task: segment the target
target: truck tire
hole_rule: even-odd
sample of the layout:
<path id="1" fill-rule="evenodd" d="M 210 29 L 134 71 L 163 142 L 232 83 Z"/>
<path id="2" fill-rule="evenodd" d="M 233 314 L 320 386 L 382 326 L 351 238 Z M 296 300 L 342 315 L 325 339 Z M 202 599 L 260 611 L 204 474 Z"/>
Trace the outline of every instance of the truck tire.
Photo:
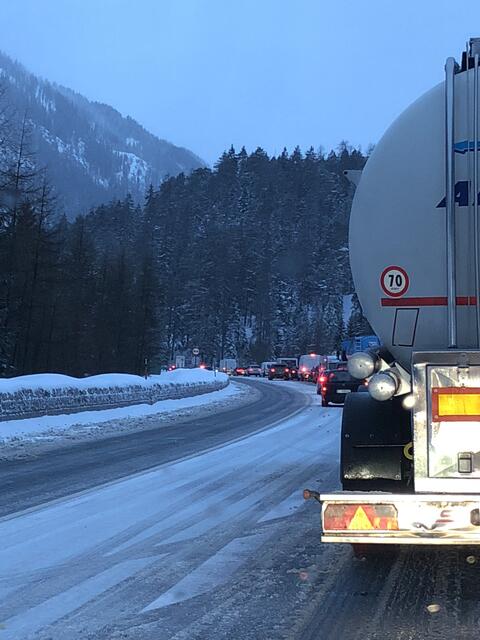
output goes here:
<path id="1" fill-rule="evenodd" d="M 397 493 L 408 491 L 412 472 L 411 461 L 405 458 L 403 451 L 405 445 L 412 441 L 411 413 L 402 407 L 402 399 L 397 397 L 385 402 L 376 401 L 367 393 L 350 393 L 346 399 L 343 414 L 341 434 L 341 452 L 340 479 L 344 490 L 355 491 L 387 491 Z"/>
<path id="2" fill-rule="evenodd" d="M 323 397 L 322 396 L 321 406 L 323 407 L 327 407 L 329 406 L 329 402 Z"/>

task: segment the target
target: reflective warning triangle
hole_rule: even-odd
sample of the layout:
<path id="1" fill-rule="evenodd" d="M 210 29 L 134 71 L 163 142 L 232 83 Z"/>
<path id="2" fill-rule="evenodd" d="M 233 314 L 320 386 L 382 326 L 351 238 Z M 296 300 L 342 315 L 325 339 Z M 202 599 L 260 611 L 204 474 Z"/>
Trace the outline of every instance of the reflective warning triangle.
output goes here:
<path id="1" fill-rule="evenodd" d="M 350 530 L 366 530 L 375 529 L 365 512 L 363 508 L 359 506 L 356 511 L 354 516 L 350 522 L 347 528 Z"/>

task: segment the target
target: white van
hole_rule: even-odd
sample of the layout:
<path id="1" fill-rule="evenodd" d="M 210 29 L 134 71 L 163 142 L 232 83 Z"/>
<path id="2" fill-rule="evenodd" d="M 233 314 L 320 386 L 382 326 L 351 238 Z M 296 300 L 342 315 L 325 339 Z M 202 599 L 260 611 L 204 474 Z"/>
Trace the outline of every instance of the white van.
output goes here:
<path id="1" fill-rule="evenodd" d="M 298 359 L 293 357 L 279 357 L 277 361 L 277 362 L 285 364 L 289 367 L 291 368 L 298 369 Z"/>
<path id="2" fill-rule="evenodd" d="M 322 363 L 324 356 L 312 353 L 300 356 L 298 369 L 299 379 L 304 381 L 310 379 L 311 375 L 311 370 Z"/>

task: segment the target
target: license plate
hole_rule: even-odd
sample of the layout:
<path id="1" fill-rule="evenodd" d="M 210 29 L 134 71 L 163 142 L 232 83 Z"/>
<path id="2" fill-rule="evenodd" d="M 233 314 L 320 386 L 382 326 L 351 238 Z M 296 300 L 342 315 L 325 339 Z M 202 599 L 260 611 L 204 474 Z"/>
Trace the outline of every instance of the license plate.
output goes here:
<path id="1" fill-rule="evenodd" d="M 337 393 L 342 394 L 350 393 L 352 391 L 349 389 L 341 389 L 337 391 Z"/>

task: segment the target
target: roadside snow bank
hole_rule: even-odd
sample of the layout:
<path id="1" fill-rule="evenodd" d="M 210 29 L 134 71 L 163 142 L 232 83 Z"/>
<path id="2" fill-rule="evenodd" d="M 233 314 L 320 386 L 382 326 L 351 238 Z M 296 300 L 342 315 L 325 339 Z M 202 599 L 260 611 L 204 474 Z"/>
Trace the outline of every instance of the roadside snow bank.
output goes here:
<path id="1" fill-rule="evenodd" d="M 69 442 L 76 440 L 83 441 L 99 437 L 107 437 L 146 428 L 156 428 L 171 415 L 171 420 L 184 418 L 193 412 L 197 412 L 202 408 L 207 411 L 232 406 L 232 402 L 244 400 L 253 394 L 251 389 L 239 384 L 231 384 L 222 389 L 211 393 L 171 400 L 162 400 L 152 405 L 146 404 L 139 404 L 123 407 L 100 410 L 89 410 L 65 415 L 52 415 L 0 422 L 0 445 L 17 445 L 21 447 L 20 454 L 25 453 L 24 446 L 33 443 L 42 445 L 49 442 L 58 442 L 63 438 L 68 438 Z M 2 449 L 0 460 L 4 457 L 6 450 Z"/>
<path id="2" fill-rule="evenodd" d="M 196 369 L 181 369 L 149 377 L 147 380 L 138 376 L 126 374 L 105 374 L 79 379 L 59 374 L 40 374 L 0 380 L 0 421 L 21 419 L 46 415 L 54 415 L 89 410 L 97 410 L 141 404 L 151 405 L 160 401 L 184 398 L 221 390 L 230 383 L 226 374 Z"/>

